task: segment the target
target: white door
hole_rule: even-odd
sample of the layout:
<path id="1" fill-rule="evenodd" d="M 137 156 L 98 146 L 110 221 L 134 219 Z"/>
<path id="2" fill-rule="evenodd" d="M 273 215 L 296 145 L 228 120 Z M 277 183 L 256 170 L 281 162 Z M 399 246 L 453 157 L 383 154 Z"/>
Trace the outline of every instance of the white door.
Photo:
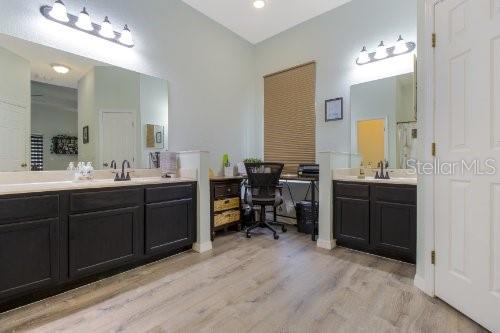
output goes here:
<path id="1" fill-rule="evenodd" d="M 111 161 L 115 160 L 119 169 L 123 160 L 128 160 L 133 167 L 135 161 L 136 147 L 136 137 L 135 116 L 135 112 L 126 112 L 104 111 L 102 112 L 101 131 L 101 140 L 100 145 L 102 166 L 105 168 L 110 166 Z"/>
<path id="2" fill-rule="evenodd" d="M 490 158 L 495 159 L 498 170 L 494 175 L 479 175 L 472 170 L 458 171 L 450 176 L 439 175 L 435 177 L 436 271 L 436 295 L 490 330 L 500 332 L 500 41 L 500 0 L 444 0 L 435 5 L 435 24 L 437 43 L 435 54 L 435 117 L 437 157 L 441 162 L 478 160 L 483 165 Z"/>
<path id="3" fill-rule="evenodd" d="M 27 121 L 27 114 L 28 110 L 24 107 L 18 106 L 3 102 L 0 99 L 0 171 L 26 171 L 27 169 L 29 157 L 27 151 L 28 136 Z"/>

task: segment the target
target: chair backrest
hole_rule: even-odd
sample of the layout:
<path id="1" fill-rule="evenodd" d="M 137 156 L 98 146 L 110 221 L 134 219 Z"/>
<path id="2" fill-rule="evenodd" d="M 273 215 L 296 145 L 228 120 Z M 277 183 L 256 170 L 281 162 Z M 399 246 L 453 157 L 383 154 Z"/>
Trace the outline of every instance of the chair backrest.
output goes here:
<path id="1" fill-rule="evenodd" d="M 248 184 L 251 187 L 253 196 L 257 198 L 273 198 L 279 183 L 284 164 L 280 163 L 269 163 L 265 162 L 263 163 L 245 163 L 245 167 L 247 172 Z"/>

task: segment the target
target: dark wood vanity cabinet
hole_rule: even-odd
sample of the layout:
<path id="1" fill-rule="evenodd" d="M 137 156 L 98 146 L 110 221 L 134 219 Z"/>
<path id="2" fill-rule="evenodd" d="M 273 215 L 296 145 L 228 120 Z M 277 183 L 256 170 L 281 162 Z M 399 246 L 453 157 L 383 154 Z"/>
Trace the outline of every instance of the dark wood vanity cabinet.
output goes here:
<path id="1" fill-rule="evenodd" d="M 403 261 L 415 263 L 416 257 L 416 186 L 410 185 L 402 185 L 346 182 L 334 181 L 334 233 L 339 245 L 376 254 Z"/>
<path id="2" fill-rule="evenodd" d="M 27 292 L 56 284 L 59 278 L 59 195 L 44 195 L 25 198 L 0 198 L 0 299 L 21 293 Z"/>
<path id="3" fill-rule="evenodd" d="M 180 185 L 169 188 L 159 189 L 146 189 L 146 196 L 145 233 L 145 248 L 146 254 L 151 255 L 164 253 L 179 247 L 185 246 L 194 243 L 195 239 L 195 216 L 193 208 L 195 207 L 194 190 L 193 185 Z"/>
<path id="4" fill-rule="evenodd" d="M 18 299 L 41 293 L 26 302 L 52 294 L 69 287 L 127 268 L 161 258 L 191 246 L 196 241 L 196 182 L 182 183 L 59 192 L 36 195 L 32 194 L 0 197 L 0 312 L 11 307 L 7 304 L 19 305 Z"/>

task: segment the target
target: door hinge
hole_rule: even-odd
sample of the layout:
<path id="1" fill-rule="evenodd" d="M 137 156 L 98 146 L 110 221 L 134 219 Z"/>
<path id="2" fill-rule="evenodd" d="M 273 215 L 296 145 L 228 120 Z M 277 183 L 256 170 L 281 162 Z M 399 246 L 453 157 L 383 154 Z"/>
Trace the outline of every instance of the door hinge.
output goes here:
<path id="1" fill-rule="evenodd" d="M 436 252 L 433 250 L 431 253 L 431 264 L 434 265 L 436 264 Z"/>
<path id="2" fill-rule="evenodd" d="M 437 43 L 437 38 L 436 33 L 433 33 L 432 36 L 432 47 L 435 48 Z"/>
<path id="3" fill-rule="evenodd" d="M 431 150 L 432 156 L 434 156 L 435 158 L 436 154 L 436 144 L 434 141 L 432 144 Z"/>

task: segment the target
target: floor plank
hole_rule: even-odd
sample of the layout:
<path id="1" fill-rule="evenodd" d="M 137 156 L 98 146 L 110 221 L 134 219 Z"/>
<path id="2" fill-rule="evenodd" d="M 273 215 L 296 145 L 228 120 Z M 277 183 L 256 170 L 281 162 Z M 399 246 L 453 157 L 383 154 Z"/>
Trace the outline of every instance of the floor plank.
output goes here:
<path id="1" fill-rule="evenodd" d="M 277 241 L 264 231 L 247 240 L 240 232 L 216 238 L 213 252 L 202 254 L 188 252 L 96 282 L 68 292 L 0 315 L 0 331 L 77 332 L 306 332 L 484 332 L 482 328 L 440 300 L 428 297 L 413 286 L 414 266 L 341 248 L 330 251 L 318 249 L 308 236 L 292 231 L 282 235 Z"/>

